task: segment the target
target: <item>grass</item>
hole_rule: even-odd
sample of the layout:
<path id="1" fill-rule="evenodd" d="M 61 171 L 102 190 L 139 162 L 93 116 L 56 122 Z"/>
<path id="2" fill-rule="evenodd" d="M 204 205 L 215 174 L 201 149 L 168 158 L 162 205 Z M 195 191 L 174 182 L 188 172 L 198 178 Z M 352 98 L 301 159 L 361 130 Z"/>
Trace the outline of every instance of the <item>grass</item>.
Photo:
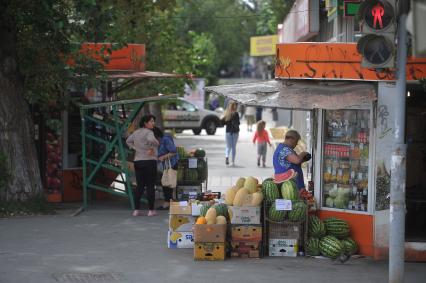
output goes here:
<path id="1" fill-rule="evenodd" d="M 38 195 L 28 199 L 25 201 L 10 201 L 0 200 L 0 218 L 4 218 L 16 216 L 22 216 L 46 214 L 56 214 L 55 210 L 46 200 L 44 195 Z"/>

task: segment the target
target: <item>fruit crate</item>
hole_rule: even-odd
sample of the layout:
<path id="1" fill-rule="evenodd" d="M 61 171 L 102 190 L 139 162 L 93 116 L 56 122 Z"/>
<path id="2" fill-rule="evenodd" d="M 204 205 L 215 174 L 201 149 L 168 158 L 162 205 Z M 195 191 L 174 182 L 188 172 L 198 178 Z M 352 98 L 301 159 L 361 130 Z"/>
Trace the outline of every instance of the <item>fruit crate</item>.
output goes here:
<path id="1" fill-rule="evenodd" d="M 299 242 L 299 252 L 305 253 L 305 244 L 307 243 L 308 231 L 308 208 L 304 214 L 303 219 L 297 221 L 293 221 L 289 219 L 289 211 L 286 211 L 283 219 L 278 221 L 269 217 L 269 213 L 271 206 L 275 206 L 275 202 L 265 200 L 263 203 L 262 217 L 263 225 L 263 256 L 269 256 L 269 239 L 297 239 Z"/>

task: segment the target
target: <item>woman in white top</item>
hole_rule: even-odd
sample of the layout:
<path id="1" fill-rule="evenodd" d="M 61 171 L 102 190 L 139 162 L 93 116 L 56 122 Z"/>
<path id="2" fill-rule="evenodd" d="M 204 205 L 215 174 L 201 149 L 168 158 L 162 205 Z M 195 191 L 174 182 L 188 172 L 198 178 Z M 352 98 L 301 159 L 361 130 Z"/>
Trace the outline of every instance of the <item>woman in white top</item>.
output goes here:
<path id="1" fill-rule="evenodd" d="M 153 216 L 157 215 L 154 207 L 155 201 L 155 185 L 157 170 L 157 159 L 159 142 L 155 137 L 152 130 L 155 125 L 155 116 L 151 115 L 146 115 L 141 118 L 140 124 L 141 128 L 132 133 L 126 140 L 127 145 L 135 150 L 134 164 L 137 186 L 135 196 L 135 209 L 132 216 L 138 216 L 142 215 L 142 211 L 139 210 L 141 197 L 146 187 L 148 204 L 149 208 L 148 216 Z"/>

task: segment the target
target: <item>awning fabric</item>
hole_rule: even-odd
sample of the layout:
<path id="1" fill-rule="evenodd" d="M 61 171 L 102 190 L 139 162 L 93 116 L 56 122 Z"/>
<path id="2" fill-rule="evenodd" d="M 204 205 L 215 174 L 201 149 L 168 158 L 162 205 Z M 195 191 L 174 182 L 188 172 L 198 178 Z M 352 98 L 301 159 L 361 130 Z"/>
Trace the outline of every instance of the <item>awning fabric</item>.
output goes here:
<path id="1" fill-rule="evenodd" d="M 348 81 L 326 81 L 292 80 L 271 80 L 267 81 L 239 84 L 215 86 L 204 88 L 209 92 L 224 96 L 243 104 L 248 105 L 265 107 L 308 110 L 317 109 L 367 109 L 371 106 L 371 102 L 377 100 L 377 95 L 375 83 Z"/>
<path id="2" fill-rule="evenodd" d="M 125 79 L 130 79 L 151 78 L 189 78 L 193 76 L 190 74 L 180 74 L 168 73 L 149 71 L 138 72 L 138 71 L 127 72 L 123 71 L 116 71 L 112 72 L 107 72 L 107 75 L 109 79 L 116 79 L 120 78 Z"/>

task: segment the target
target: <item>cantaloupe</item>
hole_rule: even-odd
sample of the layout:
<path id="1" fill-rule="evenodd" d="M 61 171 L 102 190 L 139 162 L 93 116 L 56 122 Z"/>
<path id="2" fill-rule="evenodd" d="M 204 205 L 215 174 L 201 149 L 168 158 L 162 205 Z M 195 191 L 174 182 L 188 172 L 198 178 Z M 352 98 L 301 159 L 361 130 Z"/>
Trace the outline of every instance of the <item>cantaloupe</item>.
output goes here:
<path id="1" fill-rule="evenodd" d="M 214 224 L 216 223 L 216 219 L 217 215 L 216 210 L 214 207 L 212 207 L 208 209 L 205 217 L 207 221 L 207 224 Z"/>
<path id="2" fill-rule="evenodd" d="M 244 187 L 245 179 L 246 178 L 240 177 L 237 181 L 235 187 L 237 187 L 239 189 L 243 187 Z"/>
<path id="3" fill-rule="evenodd" d="M 263 193 L 261 192 L 254 192 L 256 193 L 252 194 L 252 199 L 251 206 L 261 206 L 263 199 Z"/>
<path id="4" fill-rule="evenodd" d="M 229 205 L 229 206 L 233 205 L 233 201 L 238 190 L 238 188 L 236 187 L 232 187 L 228 189 L 225 194 L 225 204 Z"/>
<path id="5" fill-rule="evenodd" d="M 199 216 L 197 219 L 196 224 L 207 224 L 207 221 L 205 217 L 203 216 Z"/>
<path id="6" fill-rule="evenodd" d="M 233 206 L 243 206 L 243 203 L 246 198 L 246 197 L 249 193 L 248 189 L 244 188 L 240 188 L 242 189 L 239 189 L 235 196 L 234 200 L 233 201 Z"/>
<path id="7" fill-rule="evenodd" d="M 259 182 L 258 181 L 256 178 L 250 176 L 246 178 L 244 184 L 244 188 L 248 189 L 249 193 L 255 193 L 257 190 L 257 186 Z"/>
<path id="8" fill-rule="evenodd" d="M 216 224 L 227 224 L 227 221 L 225 217 L 223 216 L 217 216 L 216 219 Z"/>

